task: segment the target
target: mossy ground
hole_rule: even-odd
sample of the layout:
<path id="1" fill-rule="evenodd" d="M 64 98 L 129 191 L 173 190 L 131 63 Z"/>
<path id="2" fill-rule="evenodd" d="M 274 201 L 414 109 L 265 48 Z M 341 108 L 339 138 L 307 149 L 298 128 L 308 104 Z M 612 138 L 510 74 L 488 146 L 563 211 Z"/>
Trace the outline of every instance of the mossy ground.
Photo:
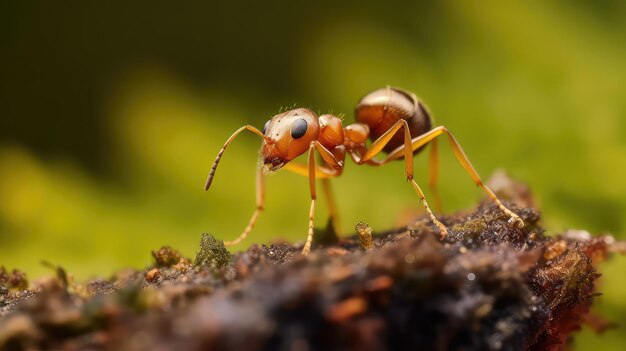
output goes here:
<path id="1" fill-rule="evenodd" d="M 54 349 L 64 350 L 87 349 L 141 350 L 152 349 L 287 350 L 399 350 L 430 349 L 496 350 L 563 349 L 583 322 L 601 330 L 609 325 L 588 312 L 595 295 L 594 283 L 598 275 L 593 267 L 618 247 L 610 236 L 592 237 L 585 232 L 572 231 L 553 238 L 544 236 L 538 210 L 509 203 L 527 224 L 522 228 L 511 227 L 506 216 L 492 203 L 483 203 L 475 211 L 443 217 L 442 221 L 451 229 L 443 241 L 427 219 L 421 217 L 408 227 L 369 236 L 370 230 L 364 223 L 358 226 L 356 235 L 317 245 L 307 258 L 300 254 L 301 244 L 252 245 L 248 250 L 231 255 L 220 241 L 207 234 L 202 236 L 199 250 L 194 261 L 167 246 L 152 252 L 154 264 L 144 270 L 129 270 L 115 273 L 110 279 L 75 283 L 61 267 L 54 267 L 57 275 L 34 282 L 28 290 L 22 273 L 0 270 L 0 348 L 13 350 Z M 508 197 L 518 204 L 529 204 L 521 198 Z"/>

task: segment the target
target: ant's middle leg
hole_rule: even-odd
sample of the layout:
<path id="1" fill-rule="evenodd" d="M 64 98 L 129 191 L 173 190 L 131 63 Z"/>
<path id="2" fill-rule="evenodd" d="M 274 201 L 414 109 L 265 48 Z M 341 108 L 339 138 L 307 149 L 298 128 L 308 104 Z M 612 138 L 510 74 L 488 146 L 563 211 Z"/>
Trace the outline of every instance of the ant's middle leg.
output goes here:
<path id="1" fill-rule="evenodd" d="M 437 139 L 433 139 L 429 146 L 430 146 L 429 165 L 429 177 L 428 184 L 434 198 L 435 207 L 438 212 L 443 212 L 443 208 L 441 198 L 437 187 L 439 170 L 439 160 Z"/>
<path id="2" fill-rule="evenodd" d="M 381 135 L 378 139 L 374 141 L 370 147 L 356 163 L 361 165 L 373 159 L 376 155 L 382 151 L 385 146 L 400 129 L 404 127 L 404 145 L 393 151 L 399 151 L 400 155 L 395 158 L 400 158 L 403 150 L 404 155 L 406 176 L 407 180 L 411 182 L 431 220 L 438 228 L 442 237 L 446 237 L 448 232 L 446 227 L 437 219 L 430 208 L 423 192 L 413 178 L 413 154 L 412 143 L 409 126 L 406 120 L 402 119 L 394 124 L 391 128 Z M 381 165 L 388 162 L 389 156 L 385 161 L 373 163 L 373 165 Z"/>
<path id="3" fill-rule="evenodd" d="M 460 145 L 449 130 L 445 126 L 440 126 L 433 129 L 428 132 L 414 138 L 409 146 L 406 143 L 392 151 L 382 163 L 385 163 L 400 158 L 404 154 L 406 155 L 407 147 L 412 151 L 415 150 L 430 142 L 433 142 L 435 138 L 443 134 L 446 134 L 456 157 L 459 162 L 468 173 L 474 182 L 483 189 L 486 194 L 491 198 L 502 211 L 510 217 L 509 223 L 515 223 L 520 228 L 524 226 L 524 222 L 521 218 L 506 207 L 502 203 L 491 189 L 484 184 Z"/>

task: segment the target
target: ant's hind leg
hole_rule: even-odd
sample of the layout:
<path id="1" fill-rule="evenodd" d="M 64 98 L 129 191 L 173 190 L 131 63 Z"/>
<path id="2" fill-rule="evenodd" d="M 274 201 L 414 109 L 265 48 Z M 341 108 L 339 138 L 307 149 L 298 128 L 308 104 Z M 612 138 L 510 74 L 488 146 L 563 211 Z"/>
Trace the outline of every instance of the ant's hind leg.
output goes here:
<path id="1" fill-rule="evenodd" d="M 248 224 L 240 236 L 234 240 L 230 241 L 225 241 L 224 244 L 228 246 L 236 245 L 245 239 L 254 226 L 260 214 L 264 208 L 264 198 L 265 188 L 264 175 L 261 166 L 257 167 L 256 184 L 256 209 L 251 218 Z"/>
<path id="2" fill-rule="evenodd" d="M 411 182 L 432 222 L 436 225 L 440 232 L 441 237 L 446 238 L 448 231 L 445 225 L 440 222 L 435 216 L 430 208 L 423 192 L 413 178 L 413 153 L 412 142 L 408 123 L 404 120 L 399 120 L 386 132 L 381 135 L 377 140 L 373 142 L 369 149 L 365 153 L 361 159 L 359 159 L 358 164 L 362 164 L 370 160 L 383 150 L 385 145 L 390 141 L 393 136 L 400 128 L 404 127 L 404 145 L 394 150 L 394 152 L 398 151 L 396 158 L 400 158 L 404 152 L 404 155 L 406 178 Z M 395 158 L 394 158 L 389 157 L 378 165 L 382 165 Z"/>
<path id="3" fill-rule="evenodd" d="M 514 213 L 505 206 L 502 203 L 491 189 L 484 184 L 460 145 L 449 130 L 443 126 L 439 126 L 417 137 L 412 140 L 411 150 L 415 150 L 424 145 L 432 141 L 437 137 L 443 134 L 446 134 L 456 157 L 459 162 L 468 173 L 474 182 L 483 189 L 486 194 L 491 198 L 502 211 L 510 217 L 509 223 L 515 223 L 520 228 L 524 226 L 524 222 L 518 215 Z M 406 142 L 405 145 L 397 148 L 390 153 L 383 163 L 402 157 L 402 153 L 406 154 Z"/>
<path id="4" fill-rule="evenodd" d="M 429 183 L 428 181 L 429 188 L 434 198 L 435 208 L 438 212 L 443 212 L 443 208 L 440 194 L 437 187 L 439 171 L 439 160 L 437 140 L 434 138 L 430 144 L 429 167 Z"/>
<path id="5" fill-rule="evenodd" d="M 440 234 L 442 239 L 446 237 L 448 233 L 446 226 L 439 221 L 435 216 L 429 206 L 426 200 L 423 192 L 419 186 L 414 179 L 410 179 L 411 182 L 420 199 L 432 222 L 437 226 L 440 231 Z"/>

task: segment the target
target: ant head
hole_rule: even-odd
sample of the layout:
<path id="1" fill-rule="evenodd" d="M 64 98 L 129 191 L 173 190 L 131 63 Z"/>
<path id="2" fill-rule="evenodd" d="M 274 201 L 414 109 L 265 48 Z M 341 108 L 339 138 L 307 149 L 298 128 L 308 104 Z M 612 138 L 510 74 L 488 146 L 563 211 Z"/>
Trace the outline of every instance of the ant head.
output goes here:
<path id="1" fill-rule="evenodd" d="M 320 132 L 320 128 L 317 115 L 311 110 L 304 108 L 298 108 L 277 115 L 267 121 L 263 129 L 264 139 L 261 152 L 261 156 L 266 171 L 276 171 L 288 162 L 301 155 L 307 151 L 311 142 L 317 140 Z"/>

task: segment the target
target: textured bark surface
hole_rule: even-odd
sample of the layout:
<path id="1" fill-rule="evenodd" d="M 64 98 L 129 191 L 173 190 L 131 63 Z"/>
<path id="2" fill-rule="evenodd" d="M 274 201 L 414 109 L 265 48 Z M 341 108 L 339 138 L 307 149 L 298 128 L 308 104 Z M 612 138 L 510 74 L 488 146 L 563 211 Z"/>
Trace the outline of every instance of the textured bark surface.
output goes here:
<path id="1" fill-rule="evenodd" d="M 242 350 L 540 350 L 564 348 L 572 335 L 585 320 L 593 321 L 595 329 L 607 326 L 595 318 L 588 318 L 598 275 L 593 267 L 620 245 L 609 236 L 591 237 L 587 232 L 571 231 L 554 238 L 545 237 L 538 223 L 540 218 L 525 187 L 502 178 L 492 184 L 526 223 L 525 228 L 513 228 L 507 222 L 508 218 L 490 203 L 480 204 L 476 210 L 441 218 L 450 230 L 449 236 L 441 241 L 427 218 L 420 218 L 408 227 L 367 237 L 370 229 L 361 223 L 357 235 L 315 248 L 307 258 L 300 255 L 301 245 L 279 244 L 268 246 L 253 245 L 246 251 L 231 255 L 219 240 L 204 234 L 194 263 L 168 246 L 152 252 L 155 264 L 142 271 L 119 271 L 111 279 L 77 283 L 69 279 L 62 268 L 56 267 L 57 276 L 40 280 L 27 289 L 22 272 L 0 272 L 0 348 L 14 350 L 58 349 L 63 350 L 88 349 L 142 350 L 191 349 Z"/>

